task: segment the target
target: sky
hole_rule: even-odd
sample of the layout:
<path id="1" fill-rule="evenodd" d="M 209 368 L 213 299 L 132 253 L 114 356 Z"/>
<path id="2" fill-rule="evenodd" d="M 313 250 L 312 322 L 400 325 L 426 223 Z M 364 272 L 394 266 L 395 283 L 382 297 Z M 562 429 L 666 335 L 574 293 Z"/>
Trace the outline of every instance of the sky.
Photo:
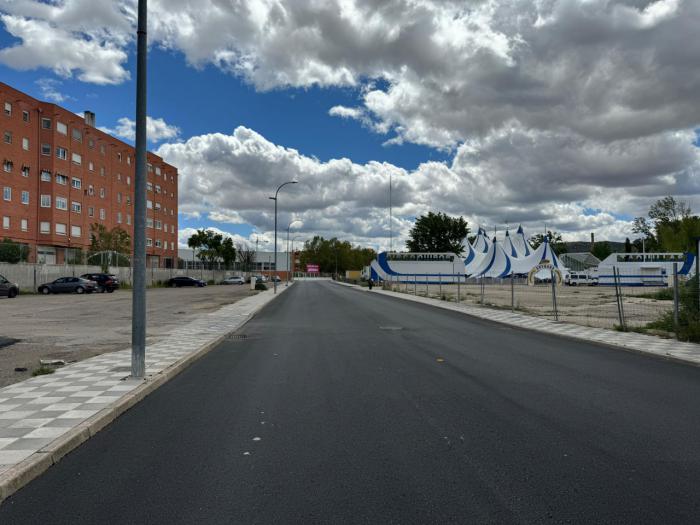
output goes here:
<path id="1" fill-rule="evenodd" d="M 237 242 L 262 242 L 270 250 L 274 223 L 274 203 L 268 198 L 285 180 L 299 181 L 280 192 L 278 225 L 283 239 L 289 230 L 302 241 L 320 234 L 379 249 L 402 249 L 414 218 L 433 210 L 466 217 L 471 227 L 500 232 L 522 223 L 530 234 L 549 228 L 563 233 L 566 240 L 634 238 L 631 219 L 645 214 L 654 201 L 668 194 L 683 198 L 696 212 L 700 206 L 700 40 L 696 36 L 700 7 L 698 0 L 311 0 L 303 1 L 149 0 L 148 147 L 179 169 L 180 245 L 198 228 L 207 227 L 232 235 Z M 127 141 L 134 141 L 136 0 L 0 0 L 0 80 L 33 96 L 59 104 L 75 112 L 95 111 L 98 126 Z M 388 213 L 390 178 L 392 217 Z"/>

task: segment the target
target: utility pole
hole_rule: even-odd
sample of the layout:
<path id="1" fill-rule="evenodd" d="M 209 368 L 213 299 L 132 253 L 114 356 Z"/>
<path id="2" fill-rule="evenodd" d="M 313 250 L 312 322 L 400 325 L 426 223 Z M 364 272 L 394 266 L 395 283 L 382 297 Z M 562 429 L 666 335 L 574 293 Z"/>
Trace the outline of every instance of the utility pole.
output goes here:
<path id="1" fill-rule="evenodd" d="M 279 191 L 286 185 L 291 184 L 297 184 L 299 181 L 287 181 L 279 186 L 276 191 L 274 197 L 270 197 L 268 198 L 275 201 L 274 236 L 274 252 L 275 272 L 277 269 L 277 204 Z M 276 295 L 277 287 L 277 281 L 273 278 L 273 284 L 274 292 Z"/>
<path id="2" fill-rule="evenodd" d="M 146 234 L 145 230 L 146 216 L 146 151 L 147 77 L 147 0 L 138 0 L 137 48 L 136 132 L 135 139 L 136 153 L 134 209 L 134 266 L 132 304 L 132 346 L 131 375 L 135 378 L 144 378 L 145 374 L 146 307 Z"/>
<path id="3" fill-rule="evenodd" d="M 389 186 L 389 211 L 390 219 L 389 223 L 390 235 L 390 252 L 393 252 L 393 222 L 392 199 L 392 175 L 390 171 Z"/>

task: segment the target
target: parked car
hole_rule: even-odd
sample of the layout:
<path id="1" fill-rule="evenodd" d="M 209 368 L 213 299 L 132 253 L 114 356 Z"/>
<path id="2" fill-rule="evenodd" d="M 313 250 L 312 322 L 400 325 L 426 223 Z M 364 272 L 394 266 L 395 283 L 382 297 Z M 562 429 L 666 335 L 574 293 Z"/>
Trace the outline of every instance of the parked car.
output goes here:
<path id="1" fill-rule="evenodd" d="M 106 292 L 111 293 L 115 290 L 119 288 L 119 282 L 117 278 L 112 274 L 100 273 L 93 273 L 89 274 L 85 274 L 81 275 L 81 278 L 94 281 L 97 283 L 96 291 L 102 293 Z"/>
<path id="2" fill-rule="evenodd" d="M 4 277 L 5 276 L 0 275 L 0 296 L 7 296 L 8 298 L 12 298 L 16 297 L 19 293 L 19 288 L 16 283 L 12 283 Z"/>
<path id="3" fill-rule="evenodd" d="M 232 276 L 225 278 L 222 282 L 222 284 L 227 285 L 241 285 L 245 284 L 245 280 L 243 277 L 239 276 Z"/>
<path id="4" fill-rule="evenodd" d="M 191 277 L 183 276 L 180 276 L 169 279 L 165 284 L 170 287 L 180 287 L 187 286 L 202 287 L 206 286 L 206 282 L 200 279 L 196 279 Z"/>
<path id="5" fill-rule="evenodd" d="M 90 293 L 94 292 L 97 286 L 97 282 L 80 277 L 64 277 L 56 279 L 52 282 L 43 284 L 38 287 L 38 292 L 46 295 L 52 293 L 78 293 L 76 294 Z"/>
<path id="6" fill-rule="evenodd" d="M 267 282 L 268 278 L 266 276 L 262 275 L 252 275 L 248 280 L 249 283 L 252 280 L 250 279 L 255 279 L 255 282 Z"/>

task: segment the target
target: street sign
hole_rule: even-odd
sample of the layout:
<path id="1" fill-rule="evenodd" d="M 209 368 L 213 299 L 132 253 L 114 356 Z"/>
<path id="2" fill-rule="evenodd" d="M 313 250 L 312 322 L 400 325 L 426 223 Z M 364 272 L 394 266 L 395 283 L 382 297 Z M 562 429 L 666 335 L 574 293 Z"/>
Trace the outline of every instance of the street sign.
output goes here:
<path id="1" fill-rule="evenodd" d="M 320 273 L 320 268 L 318 264 L 306 264 L 306 272 L 309 273 Z"/>

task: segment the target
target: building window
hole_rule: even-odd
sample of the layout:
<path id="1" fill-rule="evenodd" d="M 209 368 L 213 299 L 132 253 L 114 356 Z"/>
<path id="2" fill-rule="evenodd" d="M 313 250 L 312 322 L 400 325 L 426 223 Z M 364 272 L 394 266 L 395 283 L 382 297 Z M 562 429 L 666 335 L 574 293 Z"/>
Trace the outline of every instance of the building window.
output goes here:
<path id="1" fill-rule="evenodd" d="M 30 196 L 29 191 L 22 191 L 21 194 L 21 203 L 27 205 L 29 204 Z"/>
<path id="2" fill-rule="evenodd" d="M 162 175 L 161 174 L 161 168 L 157 166 L 155 168 L 155 174 L 158 176 Z"/>
<path id="3" fill-rule="evenodd" d="M 10 227 L 10 217 L 8 216 L 3 216 L 3 229 L 9 229 Z"/>
<path id="4" fill-rule="evenodd" d="M 162 229 L 162 225 L 161 221 L 157 220 L 155 220 L 155 227 L 157 230 L 161 230 Z"/>
<path id="5" fill-rule="evenodd" d="M 41 125 L 42 129 L 50 130 L 52 126 L 51 125 L 51 119 L 47 118 L 42 118 L 41 121 Z"/>
<path id="6" fill-rule="evenodd" d="M 66 235 L 66 225 L 61 223 L 56 223 L 55 226 L 55 233 L 59 235 Z"/>
<path id="7" fill-rule="evenodd" d="M 72 138 L 77 141 L 80 142 L 82 142 L 82 134 L 80 130 L 75 128 L 72 128 Z"/>
<path id="8" fill-rule="evenodd" d="M 88 147 L 91 149 L 93 149 L 95 145 L 94 139 L 93 138 L 89 138 L 88 143 Z"/>
<path id="9" fill-rule="evenodd" d="M 47 170 L 41 170 L 41 175 L 40 177 L 41 181 L 47 182 L 51 182 L 51 172 Z"/>
<path id="10" fill-rule="evenodd" d="M 148 238 L 146 240 L 146 245 L 147 247 L 151 247 L 153 244 L 153 243 L 152 239 Z M 9 226 L 8 227 L 9 229 Z"/>
<path id="11" fill-rule="evenodd" d="M 63 134 L 63 135 L 67 135 L 67 125 L 61 122 L 57 122 L 56 124 L 56 128 L 57 132 Z"/>
<path id="12" fill-rule="evenodd" d="M 162 247 L 162 241 L 160 239 L 156 239 L 155 244 L 155 246 L 159 248 Z"/>
<path id="13" fill-rule="evenodd" d="M 22 140 L 22 144 L 23 150 L 27 151 L 30 149 L 30 145 L 29 138 L 24 137 Z"/>
<path id="14" fill-rule="evenodd" d="M 100 176 L 105 176 L 105 169 L 104 167 L 100 167 Z"/>
<path id="15" fill-rule="evenodd" d="M 151 182 L 147 182 L 147 191 L 151 191 L 152 193 L 153 189 L 153 184 Z"/>
<path id="16" fill-rule="evenodd" d="M 40 233 L 47 234 L 49 234 L 51 230 L 50 226 L 50 222 L 46 222 L 42 221 L 41 223 L 40 221 Z"/>
<path id="17" fill-rule="evenodd" d="M 127 225 L 131 225 L 131 218 L 130 214 L 127 214 L 126 217 L 126 221 Z"/>
<path id="18" fill-rule="evenodd" d="M 170 243 L 171 251 L 174 251 L 174 243 L 172 240 Z"/>
<path id="19" fill-rule="evenodd" d="M 62 185 L 67 185 L 68 181 L 68 177 L 64 175 L 60 174 L 56 174 L 55 179 L 56 177 L 56 183 Z"/>
<path id="20" fill-rule="evenodd" d="M 126 198 L 126 202 L 127 206 L 131 206 L 131 200 L 130 196 L 127 196 Z"/>
<path id="21" fill-rule="evenodd" d="M 156 194 L 161 194 L 161 186 L 159 185 L 155 185 L 155 190 Z"/>
<path id="22" fill-rule="evenodd" d="M 94 194 L 94 189 L 93 185 L 89 185 L 88 190 L 88 195 L 93 196 Z"/>
<path id="23" fill-rule="evenodd" d="M 118 192 L 117 195 L 117 203 L 121 203 L 122 201 L 122 196 L 121 192 Z"/>
<path id="24" fill-rule="evenodd" d="M 173 234 L 175 233 L 174 229 L 174 225 L 171 225 L 171 233 Z"/>
<path id="25" fill-rule="evenodd" d="M 105 220 L 105 211 L 104 209 L 100 209 L 99 214 L 99 216 L 101 220 Z"/>
<path id="26" fill-rule="evenodd" d="M 29 111 L 23 110 L 22 113 L 22 117 L 24 122 L 29 122 L 30 120 L 30 115 Z"/>
<path id="27" fill-rule="evenodd" d="M 105 198 L 105 190 L 104 188 L 100 188 L 100 198 Z"/>
<path id="28" fill-rule="evenodd" d="M 127 163 L 130 167 L 131 163 L 131 158 L 128 154 L 127 156 Z"/>
<path id="29" fill-rule="evenodd" d="M 81 203 L 77 202 L 72 202 L 71 204 L 71 208 L 72 212 L 80 214 L 82 210 L 82 207 Z"/>
<path id="30" fill-rule="evenodd" d="M 21 173 L 23 177 L 28 178 L 30 174 L 30 167 L 28 166 L 23 166 L 21 172 Z"/>
<path id="31" fill-rule="evenodd" d="M 129 175 L 128 177 L 127 175 L 126 180 L 127 185 L 130 185 L 131 180 Z"/>
<path id="32" fill-rule="evenodd" d="M 120 163 L 122 160 L 122 154 L 121 152 L 117 152 L 117 159 Z"/>
<path id="33" fill-rule="evenodd" d="M 88 167 L 89 171 L 94 171 L 94 166 L 93 162 L 90 161 L 88 164 Z"/>
<path id="34" fill-rule="evenodd" d="M 154 224 L 153 223 L 153 219 L 147 217 L 146 220 L 146 227 L 149 228 L 153 228 Z"/>
<path id="35" fill-rule="evenodd" d="M 41 154 L 47 156 L 49 156 L 51 153 L 51 148 L 50 144 L 42 143 L 41 146 Z"/>
<path id="36" fill-rule="evenodd" d="M 121 182 L 122 178 L 121 180 L 121 174 L 118 173 L 117 176 L 117 181 Z"/>
<path id="37" fill-rule="evenodd" d="M 94 207 L 90 206 L 89 208 L 88 206 L 88 216 L 90 217 L 94 217 Z"/>
<path id="38" fill-rule="evenodd" d="M 153 167 L 151 163 L 147 163 L 147 170 L 148 172 L 152 172 L 153 171 Z"/>
<path id="39" fill-rule="evenodd" d="M 4 134 L 4 142 L 8 144 L 11 144 L 12 142 L 12 133 L 9 131 L 5 131 Z"/>
<path id="40" fill-rule="evenodd" d="M 3 188 L 3 199 L 6 201 L 11 201 L 12 197 L 12 188 L 7 186 Z"/>
<path id="41" fill-rule="evenodd" d="M 12 172 L 13 165 L 12 161 L 6 160 L 3 163 L 3 171 L 7 172 L 8 173 Z"/>
<path id="42" fill-rule="evenodd" d="M 161 204 L 157 202 L 155 204 L 155 210 L 158 211 L 161 209 Z"/>
<path id="43" fill-rule="evenodd" d="M 82 161 L 82 158 L 80 154 L 76 153 L 72 153 L 72 162 L 77 165 L 81 165 Z"/>
<path id="44" fill-rule="evenodd" d="M 65 148 L 57 147 L 56 150 L 56 157 L 63 160 L 67 160 L 67 151 Z"/>
<path id="45" fill-rule="evenodd" d="M 105 154 L 105 147 L 102 143 L 100 146 L 100 152 L 103 157 Z"/>
<path id="46" fill-rule="evenodd" d="M 121 212 L 117 212 L 117 223 L 120 224 L 122 223 L 122 216 Z"/>
<path id="47" fill-rule="evenodd" d="M 75 177 L 71 179 L 71 186 L 76 189 L 81 189 L 82 185 L 81 179 Z"/>
<path id="48" fill-rule="evenodd" d="M 5 115 L 10 116 L 11 116 L 12 112 L 12 104 L 9 102 L 5 102 L 4 105 L 4 111 Z"/>
<path id="49" fill-rule="evenodd" d="M 51 206 L 51 195 L 41 195 L 40 198 L 40 207 L 45 208 L 50 208 Z"/>
<path id="50" fill-rule="evenodd" d="M 26 219 L 21 219 L 21 231 L 26 232 L 28 231 L 28 220 Z"/>
<path id="51" fill-rule="evenodd" d="M 152 209 L 153 207 L 153 202 L 149 200 L 147 200 L 147 209 Z"/>
<path id="52" fill-rule="evenodd" d="M 56 197 L 55 200 L 55 205 L 56 209 L 61 210 L 67 211 L 68 207 L 68 202 L 66 198 L 62 197 Z"/>
<path id="53" fill-rule="evenodd" d="M 74 237 L 81 237 L 81 227 L 79 226 L 72 225 L 71 228 L 71 236 Z"/>

